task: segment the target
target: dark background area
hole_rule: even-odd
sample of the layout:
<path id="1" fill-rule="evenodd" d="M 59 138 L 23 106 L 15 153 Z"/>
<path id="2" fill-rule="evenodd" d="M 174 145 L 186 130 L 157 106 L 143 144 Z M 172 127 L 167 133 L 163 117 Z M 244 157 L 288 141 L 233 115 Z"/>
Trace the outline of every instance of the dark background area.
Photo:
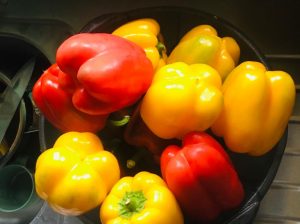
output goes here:
<path id="1" fill-rule="evenodd" d="M 297 54 L 300 50 L 300 44 L 298 40 L 300 39 L 300 18 L 299 14 L 300 10 L 300 1 L 294 0 L 267 0 L 263 1 L 255 0 L 250 1 L 232 0 L 184 0 L 174 0 L 170 1 L 162 0 L 153 0 L 149 1 L 143 0 L 133 0 L 129 1 L 121 0 L 111 0 L 107 1 L 95 0 L 86 0 L 84 1 L 72 0 L 0 0 L 0 9 L 1 17 L 10 18 L 35 19 L 53 19 L 62 21 L 70 26 L 75 32 L 81 29 L 90 20 L 102 14 L 117 12 L 145 7 L 162 6 L 177 6 L 188 7 L 201 10 L 216 15 L 225 19 L 232 24 L 237 27 L 256 43 L 261 50 L 268 54 L 290 53 Z"/>

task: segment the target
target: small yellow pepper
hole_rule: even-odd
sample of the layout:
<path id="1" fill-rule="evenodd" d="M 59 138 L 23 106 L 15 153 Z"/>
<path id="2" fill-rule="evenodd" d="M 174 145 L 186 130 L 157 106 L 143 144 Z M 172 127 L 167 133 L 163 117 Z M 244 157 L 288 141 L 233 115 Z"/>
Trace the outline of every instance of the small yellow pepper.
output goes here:
<path id="1" fill-rule="evenodd" d="M 37 161 L 36 166 L 35 178 L 36 190 L 39 196 L 48 202 L 51 207 L 59 213 L 66 215 L 79 215 L 99 205 L 104 199 L 111 188 L 120 179 L 120 169 L 117 160 L 113 154 L 104 150 L 100 139 L 94 134 L 87 132 L 83 133 L 75 132 L 67 132 L 59 137 L 52 148 L 45 151 L 40 155 Z"/>
<path id="2" fill-rule="evenodd" d="M 288 73 L 281 71 L 267 71 L 264 65 L 258 62 L 247 61 L 242 63 L 233 70 L 228 76 L 223 85 L 222 89 L 224 97 L 224 107 L 220 116 L 212 127 L 213 132 L 217 135 L 223 137 L 228 148 L 236 152 L 243 153 L 247 153 L 254 156 L 259 156 L 264 154 L 271 150 L 280 139 L 284 132 L 293 109 L 295 101 L 295 86 L 291 77 Z"/>
<path id="3" fill-rule="evenodd" d="M 188 64 L 200 63 L 204 63 L 209 65 L 213 67 L 218 71 L 222 78 L 224 80 L 228 74 L 237 64 L 239 60 L 240 54 L 240 50 L 239 46 L 235 40 L 230 37 L 226 37 L 220 38 L 217 33 L 217 32 L 212 26 L 208 25 L 200 25 L 195 27 L 185 34 L 182 38 L 179 43 L 174 49 L 169 56 L 166 63 L 173 63 L 179 61 L 184 62 Z"/>
<path id="4" fill-rule="evenodd" d="M 162 38 L 160 32 L 160 27 L 159 23 L 155 20 L 151 18 L 144 18 L 142 19 L 138 19 L 127 23 L 121 26 L 115 30 L 112 34 L 122 37 L 137 44 L 138 45 L 143 48 L 148 58 L 152 63 L 154 69 L 158 69 L 165 64 L 166 57 L 166 51 L 165 47 L 162 42 Z"/>
<path id="5" fill-rule="evenodd" d="M 141 117 L 149 129 L 157 136 L 164 139 L 180 138 L 191 131 L 202 131 L 208 129 L 218 116 L 222 109 L 223 105 L 223 97 L 220 90 L 221 86 L 221 79 L 217 71 L 211 67 L 205 64 L 198 64 L 188 65 L 182 62 L 175 63 L 166 65 L 156 72 L 150 87 L 142 100 L 140 111 Z"/>
<path id="6" fill-rule="evenodd" d="M 179 206 L 172 192 L 168 188 L 163 179 L 157 175 L 146 171 L 142 171 L 133 177 L 124 177 L 116 183 L 102 204 L 100 210 L 100 218 L 102 224 L 184 224 L 183 216 Z"/>

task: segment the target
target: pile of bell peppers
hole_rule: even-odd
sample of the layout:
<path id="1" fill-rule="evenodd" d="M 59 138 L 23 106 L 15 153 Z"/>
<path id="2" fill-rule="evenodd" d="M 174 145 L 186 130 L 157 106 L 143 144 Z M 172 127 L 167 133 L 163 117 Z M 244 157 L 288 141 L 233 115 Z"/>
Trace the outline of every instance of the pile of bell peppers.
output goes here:
<path id="1" fill-rule="evenodd" d="M 199 25 L 187 32 L 169 54 L 164 44 L 159 22 L 152 18 L 145 18 L 132 21 L 122 25 L 110 34 L 106 33 L 84 33 L 73 35 L 62 43 L 57 50 L 56 62 L 43 73 L 33 88 L 33 100 L 48 121 L 63 133 L 56 141 L 53 147 L 43 152 L 39 157 L 36 164 L 35 180 L 37 193 L 43 199 L 57 212 L 67 215 L 79 215 L 99 206 L 99 218 L 102 224 L 111 223 L 140 223 L 183 224 L 186 217 L 198 223 L 210 223 L 217 219 L 222 213 L 239 207 L 243 202 L 245 196 L 244 187 L 226 150 L 230 150 L 234 153 L 246 153 L 250 156 L 262 156 L 273 149 L 284 133 L 295 102 L 295 85 L 290 75 L 283 71 L 268 71 L 262 63 L 253 61 L 239 62 L 240 50 L 238 42 L 231 37 L 219 37 L 215 28 L 206 24 Z M 145 170 L 130 176 L 123 172 L 120 163 L 109 147 L 105 146 L 97 133 L 105 130 L 112 115 L 122 110 L 128 112 L 129 122 L 114 122 L 117 126 L 121 124 L 122 140 L 138 150 L 147 148 L 154 156 L 148 160 L 154 159 L 160 170 L 159 174 Z M 224 139 L 223 146 L 218 140 L 217 136 Z"/>

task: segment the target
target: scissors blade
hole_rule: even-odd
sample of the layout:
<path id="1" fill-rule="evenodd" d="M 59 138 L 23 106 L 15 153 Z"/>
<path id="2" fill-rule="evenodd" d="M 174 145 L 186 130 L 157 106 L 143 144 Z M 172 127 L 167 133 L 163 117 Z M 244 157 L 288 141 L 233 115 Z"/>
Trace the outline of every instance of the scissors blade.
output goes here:
<path id="1" fill-rule="evenodd" d="M 35 58 L 31 58 L 19 69 L 14 77 L 11 81 L 10 86 L 9 84 L 1 95 L 0 100 L 0 142 L 2 142 L 3 138 L 16 111 L 30 80 L 32 75 L 35 64 Z"/>

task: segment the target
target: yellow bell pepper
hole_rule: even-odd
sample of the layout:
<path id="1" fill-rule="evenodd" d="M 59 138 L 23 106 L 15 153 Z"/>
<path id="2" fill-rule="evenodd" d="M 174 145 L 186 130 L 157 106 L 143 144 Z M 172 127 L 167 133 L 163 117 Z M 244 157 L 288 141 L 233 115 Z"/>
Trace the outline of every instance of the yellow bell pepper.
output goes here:
<path id="1" fill-rule="evenodd" d="M 199 25 L 192 29 L 183 36 L 179 43 L 174 49 L 169 56 L 166 63 L 173 63 L 179 61 L 184 62 L 188 64 L 200 63 L 204 63 L 209 65 L 213 67 L 218 71 L 222 78 L 224 80 L 228 74 L 237 64 L 239 60 L 240 54 L 240 48 L 238 44 L 234 39 L 230 37 L 226 37 L 220 38 L 218 35 L 216 29 L 209 25 Z"/>
<path id="2" fill-rule="evenodd" d="M 144 18 L 142 19 L 138 19 L 127 23 L 121 26 L 115 30 L 112 34 L 122 37 L 137 44 L 138 45 L 143 48 L 148 58 L 152 63 L 154 69 L 158 69 L 165 64 L 166 57 L 166 49 L 162 41 L 162 37 L 160 33 L 160 27 L 159 23 L 155 20 L 151 18 Z"/>
<path id="3" fill-rule="evenodd" d="M 59 137 L 52 148 L 45 151 L 39 156 L 36 164 L 35 181 L 37 194 L 43 199 L 47 201 L 51 207 L 59 213 L 66 215 L 79 215 L 98 206 L 104 199 L 111 188 L 120 178 L 120 169 L 117 160 L 113 154 L 104 150 L 100 139 L 94 134 L 87 132 L 83 133 L 75 132 L 67 132 Z"/>
<path id="4" fill-rule="evenodd" d="M 264 65 L 258 62 L 247 61 L 242 63 L 233 70 L 228 76 L 223 85 L 222 89 L 224 97 L 224 107 L 220 116 L 212 127 L 212 131 L 217 135 L 223 137 L 228 148 L 235 152 L 243 153 L 247 153 L 254 156 L 259 156 L 264 154 L 271 150 L 280 139 L 284 132 L 293 109 L 295 101 L 295 86 L 291 77 L 288 73 L 281 71 L 267 71 Z"/>
<path id="5" fill-rule="evenodd" d="M 100 218 L 102 224 L 184 224 L 183 216 L 179 206 L 172 192 L 168 188 L 163 179 L 157 175 L 146 171 L 142 171 L 133 177 L 124 177 L 119 181 L 118 181 L 104 201 L 100 209 Z"/>
<path id="6" fill-rule="evenodd" d="M 177 62 L 172 64 L 166 65 L 155 73 L 152 83 L 141 102 L 140 114 L 144 122 L 153 133 L 159 137 L 164 139 L 181 138 L 187 133 L 191 131 L 202 131 L 208 129 L 218 117 L 223 107 L 223 97 L 220 90 L 222 81 L 217 71 L 211 67 L 205 64 L 198 64 L 188 65 L 182 62 Z"/>

